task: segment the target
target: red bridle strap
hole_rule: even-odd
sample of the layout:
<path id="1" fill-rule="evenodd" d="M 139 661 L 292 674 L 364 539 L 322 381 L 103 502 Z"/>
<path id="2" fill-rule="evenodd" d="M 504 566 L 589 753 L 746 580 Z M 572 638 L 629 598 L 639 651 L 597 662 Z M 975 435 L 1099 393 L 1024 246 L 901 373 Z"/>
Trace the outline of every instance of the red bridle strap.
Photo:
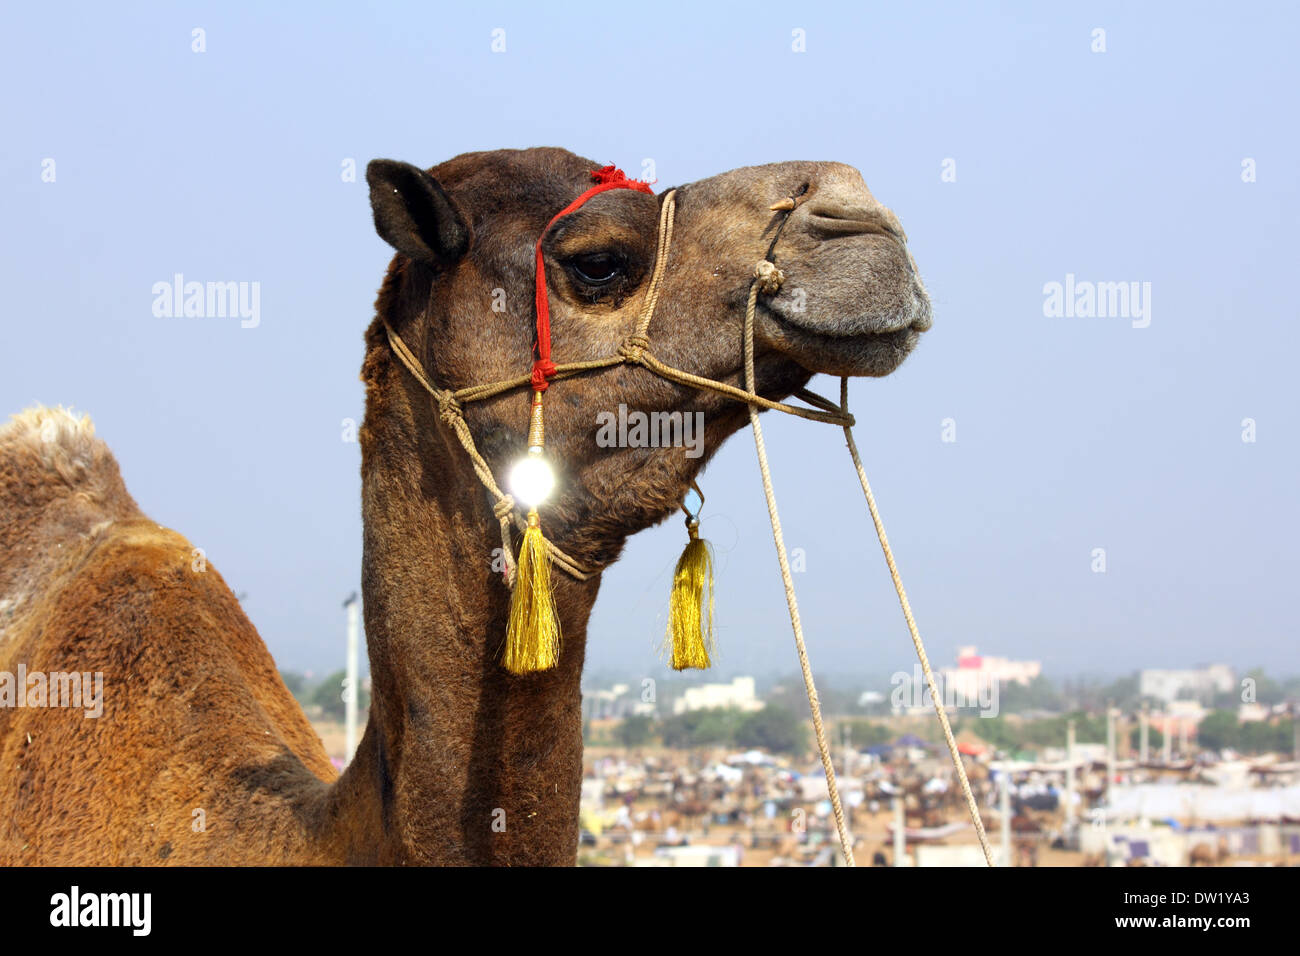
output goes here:
<path id="1" fill-rule="evenodd" d="M 532 371 L 532 388 L 536 391 L 545 391 L 549 385 L 548 379 L 555 374 L 556 368 L 551 359 L 550 326 L 549 306 L 542 245 L 543 240 L 557 221 L 575 211 L 594 196 L 610 190 L 623 188 L 653 194 L 649 183 L 628 179 L 622 171 L 611 165 L 592 171 L 591 176 L 598 183 L 580 195 L 551 219 L 537 241 L 535 249 L 536 270 L 535 277 L 536 288 L 535 295 L 537 341 L 536 356 Z"/>

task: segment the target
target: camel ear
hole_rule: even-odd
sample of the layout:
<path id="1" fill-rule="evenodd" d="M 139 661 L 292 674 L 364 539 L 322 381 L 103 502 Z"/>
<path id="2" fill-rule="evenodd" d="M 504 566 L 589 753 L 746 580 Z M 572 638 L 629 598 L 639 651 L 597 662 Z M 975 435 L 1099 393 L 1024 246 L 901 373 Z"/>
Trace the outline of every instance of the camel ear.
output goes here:
<path id="1" fill-rule="evenodd" d="M 375 159 L 368 164 L 366 175 L 375 225 L 378 234 L 398 251 L 413 259 L 443 266 L 454 264 L 468 250 L 470 230 L 459 210 L 434 177 L 411 164 L 387 159 Z"/>

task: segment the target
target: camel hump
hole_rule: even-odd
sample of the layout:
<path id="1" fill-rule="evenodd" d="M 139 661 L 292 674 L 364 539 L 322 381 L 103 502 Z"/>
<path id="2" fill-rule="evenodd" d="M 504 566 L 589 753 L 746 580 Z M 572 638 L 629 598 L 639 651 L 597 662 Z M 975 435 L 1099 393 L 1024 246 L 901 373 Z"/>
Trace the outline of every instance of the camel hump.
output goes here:
<path id="1" fill-rule="evenodd" d="M 102 439 L 96 438 L 92 419 L 64 408 L 35 407 L 22 411 L 0 426 L 0 610 L 8 602 L 10 610 L 50 572 L 50 564 L 77 543 L 91 537 L 117 521 L 140 516 L 140 511 L 124 486 L 115 458 Z"/>
<path id="2" fill-rule="evenodd" d="M 118 514 L 139 513 L 123 484 L 116 460 L 106 444 L 97 437 L 91 417 L 60 407 L 35 406 L 15 415 L 0 427 L 0 507 L 11 513 L 45 509 L 54 500 L 75 495 L 88 503 L 100 505 Z"/>
<path id="3" fill-rule="evenodd" d="M 95 437 L 94 426 L 89 416 L 61 407 L 35 406 L 13 416 L 8 423 L 0 426 L 0 460 L 8 478 L 11 469 L 14 477 L 44 484 L 57 481 L 71 489 L 91 484 L 109 468 L 115 477 L 118 469 L 111 453 L 103 442 Z"/>

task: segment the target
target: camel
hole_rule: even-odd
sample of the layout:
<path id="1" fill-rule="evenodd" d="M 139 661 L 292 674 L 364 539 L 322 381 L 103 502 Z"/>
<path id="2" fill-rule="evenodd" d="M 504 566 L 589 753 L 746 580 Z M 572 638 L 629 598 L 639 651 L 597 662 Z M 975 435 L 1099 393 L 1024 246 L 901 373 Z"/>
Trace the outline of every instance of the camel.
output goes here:
<path id="1" fill-rule="evenodd" d="M 1043 840 L 1043 827 L 1035 812 L 1018 799 L 1010 824 L 1014 836 L 1015 865 L 1033 867 L 1038 866 L 1038 849 Z"/>
<path id="2" fill-rule="evenodd" d="M 457 388 L 526 374 L 533 357 L 533 246 L 544 233 L 554 355 L 563 362 L 611 354 L 633 327 L 655 257 L 660 195 L 625 188 L 602 193 L 547 231 L 549 219 L 590 186 L 595 163 L 556 147 L 463 154 L 430 169 L 378 159 L 366 171 L 376 230 L 394 249 L 364 341 L 365 413 L 361 443 L 364 619 L 373 687 L 368 723 L 352 762 L 338 775 L 248 619 L 216 569 L 201 564 L 184 536 L 150 522 L 127 492 L 113 456 L 86 418 L 46 407 L 25 412 L 0 431 L 0 672 L 103 674 L 103 708 L 96 719 L 73 707 L 0 707 L 0 864 L 574 865 L 582 764 L 580 685 L 588 619 L 601 582 L 554 572 L 554 596 L 564 638 L 558 665 L 518 677 L 499 662 L 510 594 L 496 563 L 492 504 L 429 394 L 397 360 L 384 326 L 390 324 L 442 388 Z M 734 170 L 678 188 L 676 229 L 650 334 L 656 356 L 675 366 L 741 387 L 741 328 L 752 272 L 787 214 L 774 256 L 787 281 L 758 305 L 755 332 L 756 391 L 771 400 L 788 397 L 817 373 L 882 377 L 897 368 L 932 322 L 929 301 L 896 216 L 874 198 L 855 169 L 839 163 L 789 162 Z M 587 568 L 604 568 L 617 559 L 628 537 L 675 514 L 690 484 L 725 438 L 747 423 L 746 404 L 621 365 L 557 381 L 548 393 L 546 437 L 558 491 L 541 509 L 548 538 Z M 680 448 L 598 447 L 595 415 L 622 404 L 642 411 L 703 412 L 706 453 L 692 458 Z M 525 449 L 530 395 L 522 388 L 464 407 L 469 429 L 493 474 L 504 475 Z"/>

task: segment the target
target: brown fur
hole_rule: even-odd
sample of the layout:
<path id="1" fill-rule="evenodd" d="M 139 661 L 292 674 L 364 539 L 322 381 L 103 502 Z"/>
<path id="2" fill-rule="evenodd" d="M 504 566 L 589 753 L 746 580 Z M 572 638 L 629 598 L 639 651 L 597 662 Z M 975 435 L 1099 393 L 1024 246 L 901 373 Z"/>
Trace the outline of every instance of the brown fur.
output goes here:
<path id="1" fill-rule="evenodd" d="M 307 863 L 570 864 L 575 860 L 582 756 L 579 689 L 588 617 L 600 583 L 554 575 L 565 648 L 556 669 L 527 677 L 510 676 L 498 663 L 509 595 L 494 567 L 491 504 L 430 399 L 391 355 L 378 318 L 366 333 L 367 410 L 362 433 L 365 622 L 373 685 L 370 719 L 354 760 L 337 781 L 312 729 L 280 679 L 267 651 L 216 570 L 194 571 L 190 543 L 145 519 L 123 487 L 115 461 L 85 421 L 49 409 L 25 413 L 0 434 L 0 670 L 102 671 L 105 713 L 95 720 L 68 708 L 0 709 L 0 863 Z M 894 215 L 873 199 L 854 169 L 837 164 L 789 163 L 735 171 L 679 189 L 676 235 L 650 340 L 656 356 L 679 367 L 739 384 L 741 320 L 750 274 L 780 219 L 766 207 L 787 195 L 801 197 L 775 253 L 788 281 L 758 312 L 757 373 L 761 394 L 784 398 L 817 371 L 882 376 L 897 366 L 929 323 L 929 306 Z M 525 373 L 532 348 L 532 245 L 553 213 L 590 185 L 591 162 L 558 149 L 466 154 L 425 173 L 397 164 L 372 164 L 370 177 L 377 229 L 397 249 L 376 305 L 443 387 L 461 387 Z M 542 510 L 546 534 L 577 559 L 598 566 L 616 559 L 627 536 L 674 513 L 692 477 L 746 417 L 739 404 L 659 380 L 640 368 L 618 367 L 556 383 L 547 396 L 548 455 L 558 468 L 559 492 Z M 659 198 L 621 189 L 601 195 L 556 227 L 545 240 L 556 361 L 609 355 L 633 328 L 653 259 Z M 680 448 L 598 448 L 594 415 L 622 403 L 633 409 L 704 411 L 706 455 L 690 460 Z M 498 476 L 523 449 L 529 396 L 521 391 L 469 406 L 466 415 L 480 449 Z M 576 254 L 612 250 L 625 265 L 619 279 L 603 289 L 587 288 L 567 265 Z M 491 310 L 495 288 L 505 290 L 506 312 Z"/>

